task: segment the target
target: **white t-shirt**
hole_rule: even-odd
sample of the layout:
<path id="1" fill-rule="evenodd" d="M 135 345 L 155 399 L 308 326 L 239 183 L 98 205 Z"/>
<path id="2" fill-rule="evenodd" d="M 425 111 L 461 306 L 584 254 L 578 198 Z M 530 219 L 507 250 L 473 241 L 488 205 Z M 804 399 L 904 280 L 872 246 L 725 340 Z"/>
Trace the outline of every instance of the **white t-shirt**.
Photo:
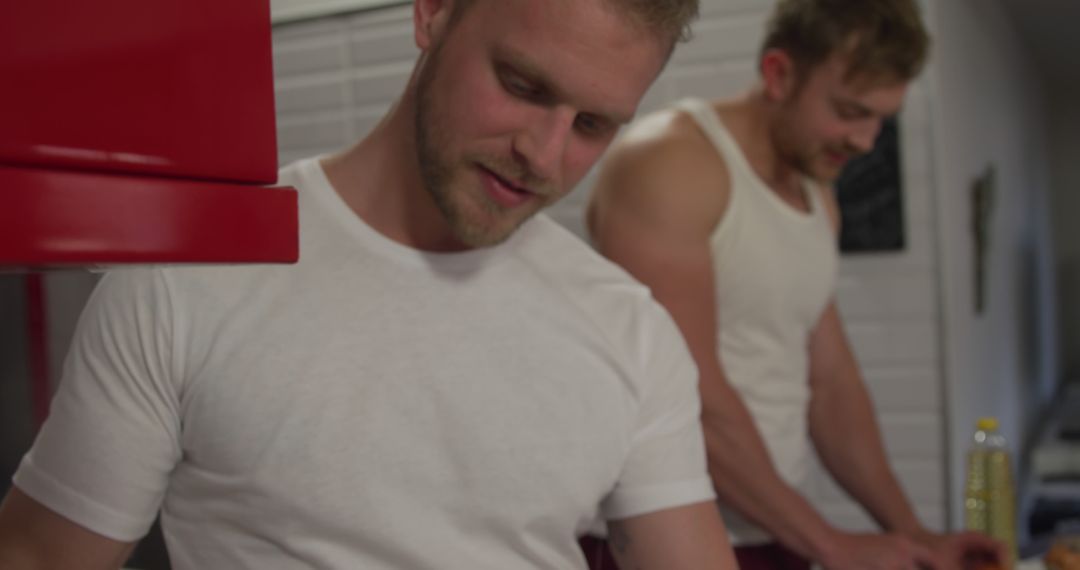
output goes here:
<path id="1" fill-rule="evenodd" d="M 184 267 L 126 269 L 112 272 L 99 284 L 81 320 L 50 418 L 14 478 L 24 493 L 80 525 L 117 540 L 134 541 L 146 532 L 159 509 L 173 565 L 177 570 L 298 568 L 451 569 L 585 568 L 575 540 L 597 515 L 618 519 L 713 498 L 699 423 L 696 369 L 672 321 L 643 287 L 545 216 L 534 218 L 502 246 L 456 254 L 427 254 L 390 241 L 364 224 L 334 192 L 314 159 L 284 169 L 281 182 L 300 189 L 301 262 L 294 266 Z"/>

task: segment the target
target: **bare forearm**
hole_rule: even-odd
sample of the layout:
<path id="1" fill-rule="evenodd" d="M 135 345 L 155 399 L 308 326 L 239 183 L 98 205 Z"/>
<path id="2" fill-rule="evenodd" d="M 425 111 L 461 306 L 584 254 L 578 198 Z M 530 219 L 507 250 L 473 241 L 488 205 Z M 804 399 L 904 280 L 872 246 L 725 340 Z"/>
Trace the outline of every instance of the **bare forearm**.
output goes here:
<path id="1" fill-rule="evenodd" d="M 8 539 L 10 537 L 0 536 L 0 568 L 15 570 L 35 570 L 41 568 L 29 553 L 19 545 Z"/>
<path id="2" fill-rule="evenodd" d="M 120 556 L 108 561 L 96 559 L 91 555 L 74 551 L 74 547 L 66 545 L 58 546 L 48 551 L 35 547 L 38 545 L 24 543 L 14 536 L 0 536 L 0 568 L 7 570 L 118 570 L 130 554 L 130 548 Z"/>
<path id="3" fill-rule="evenodd" d="M 737 570 L 725 528 L 714 503 L 710 501 L 664 510 L 628 519 L 609 522 L 609 545 L 621 570 Z"/>
<path id="4" fill-rule="evenodd" d="M 54 513 L 13 487 L 0 506 L 0 569 L 11 570 L 114 570 L 121 567 L 134 548 L 134 544 L 117 542 L 87 530 Z"/>
<path id="5" fill-rule="evenodd" d="M 811 436 L 824 466 L 845 491 L 866 508 L 883 529 L 914 536 L 923 530 L 893 471 L 889 466 L 878 424 L 875 417 L 871 401 L 860 378 L 848 380 L 849 386 L 815 394 L 810 415 Z"/>
<path id="6" fill-rule="evenodd" d="M 872 403 L 846 335 L 835 303 L 831 303 L 824 312 L 812 339 L 810 381 L 813 393 L 809 413 L 810 434 L 825 468 L 847 492 L 866 508 L 884 529 L 910 536 L 922 530 L 887 461 L 884 446 Z"/>
<path id="7" fill-rule="evenodd" d="M 134 547 L 130 546 L 115 555 L 100 557 L 93 549 L 80 550 L 78 544 L 53 545 L 50 549 L 42 545 L 17 533 L 9 533 L 5 531 L 0 538 L 0 568 L 7 570 L 118 570 L 130 555 Z"/>
<path id="8" fill-rule="evenodd" d="M 712 388 L 704 394 L 703 424 L 708 452 L 710 473 L 721 501 L 765 529 L 780 542 L 808 559 L 820 560 L 830 550 L 835 531 L 805 498 L 783 480 L 775 468 L 749 412 L 735 391 L 727 385 L 714 383 Z"/>

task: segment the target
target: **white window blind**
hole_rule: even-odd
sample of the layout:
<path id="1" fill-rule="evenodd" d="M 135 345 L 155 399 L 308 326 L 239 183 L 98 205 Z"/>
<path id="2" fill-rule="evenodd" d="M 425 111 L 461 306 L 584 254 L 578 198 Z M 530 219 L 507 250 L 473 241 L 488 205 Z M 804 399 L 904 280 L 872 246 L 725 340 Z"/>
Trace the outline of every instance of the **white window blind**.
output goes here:
<path id="1" fill-rule="evenodd" d="M 370 9 L 393 5 L 408 4 L 412 0 L 271 0 L 271 12 L 272 22 L 276 24 L 352 11 Z"/>

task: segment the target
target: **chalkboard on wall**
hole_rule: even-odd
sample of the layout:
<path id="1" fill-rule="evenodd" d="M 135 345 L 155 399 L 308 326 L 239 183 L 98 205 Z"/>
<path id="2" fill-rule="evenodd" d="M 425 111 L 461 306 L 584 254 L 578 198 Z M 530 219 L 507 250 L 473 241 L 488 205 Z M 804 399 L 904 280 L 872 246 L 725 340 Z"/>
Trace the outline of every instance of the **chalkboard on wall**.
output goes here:
<path id="1" fill-rule="evenodd" d="M 901 173 L 897 123 L 895 118 L 888 118 L 883 124 L 873 149 L 870 153 L 851 161 L 845 168 L 835 185 L 842 220 L 840 240 L 840 249 L 844 252 L 896 251 L 904 249 L 905 243 Z"/>

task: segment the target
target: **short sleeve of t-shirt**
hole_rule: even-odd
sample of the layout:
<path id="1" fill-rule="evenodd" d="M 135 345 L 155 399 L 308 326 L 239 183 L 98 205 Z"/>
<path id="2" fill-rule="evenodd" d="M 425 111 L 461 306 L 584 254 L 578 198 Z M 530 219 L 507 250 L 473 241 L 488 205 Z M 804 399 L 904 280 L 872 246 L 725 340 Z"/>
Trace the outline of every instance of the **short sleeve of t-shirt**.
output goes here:
<path id="1" fill-rule="evenodd" d="M 635 360 L 642 375 L 640 404 L 636 429 L 630 442 L 630 451 L 617 484 L 602 505 L 602 512 L 606 519 L 622 519 L 654 511 L 714 499 L 715 495 L 707 470 L 704 441 L 700 420 L 700 404 L 697 369 L 674 322 L 660 306 L 652 302 L 646 312 L 646 325 L 635 339 L 634 352 L 627 357 Z"/>
<path id="2" fill-rule="evenodd" d="M 57 394 L 53 400 L 48 419 L 15 474 L 14 483 L 26 495 L 77 524 L 115 540 L 132 541 L 146 534 L 161 504 L 170 471 L 179 460 L 179 405 L 172 360 L 171 302 L 162 270 L 142 268 L 113 271 L 105 276 L 94 291 L 80 319 Z"/>

